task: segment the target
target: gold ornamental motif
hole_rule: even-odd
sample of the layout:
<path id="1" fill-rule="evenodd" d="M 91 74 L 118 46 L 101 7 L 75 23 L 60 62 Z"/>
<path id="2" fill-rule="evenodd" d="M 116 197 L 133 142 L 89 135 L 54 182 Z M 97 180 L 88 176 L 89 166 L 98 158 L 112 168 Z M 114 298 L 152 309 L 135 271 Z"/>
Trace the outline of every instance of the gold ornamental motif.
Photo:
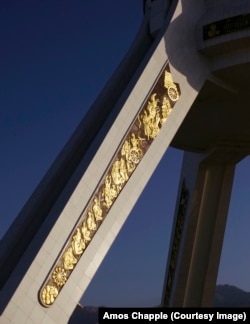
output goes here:
<path id="1" fill-rule="evenodd" d="M 164 85 L 167 90 L 168 95 L 170 99 L 174 102 L 178 100 L 179 98 L 179 92 L 177 88 L 176 84 L 174 84 L 171 73 L 166 71 L 165 74 L 164 81 Z"/>
<path id="2" fill-rule="evenodd" d="M 81 255 L 83 252 L 85 248 L 85 243 L 83 238 L 82 240 L 80 229 L 81 228 L 77 228 L 76 233 L 73 237 L 72 240 L 72 250 L 73 254 L 77 255 Z"/>
<path id="3" fill-rule="evenodd" d="M 77 262 L 77 260 L 73 253 L 73 251 L 72 247 L 69 247 L 64 253 L 62 257 L 63 265 L 64 269 L 67 270 L 71 270 L 75 267 L 74 266 Z"/>
<path id="4" fill-rule="evenodd" d="M 44 305 L 49 305 L 53 304 L 58 294 L 58 289 L 55 287 L 50 285 L 46 285 L 44 289 L 42 290 L 41 299 Z"/>
<path id="5" fill-rule="evenodd" d="M 83 240 L 86 244 L 91 240 L 90 233 L 90 231 L 89 231 L 85 220 L 82 225 L 81 229 Z"/>
<path id="6" fill-rule="evenodd" d="M 160 112 L 160 108 L 158 104 L 160 100 L 156 98 L 157 94 L 155 93 L 154 93 L 148 102 L 146 109 L 143 111 L 143 115 L 139 116 L 139 120 L 140 124 L 139 125 L 139 129 L 141 126 L 141 124 L 143 124 L 144 132 L 148 140 L 156 138 L 157 135 L 160 129 L 161 123 L 160 124 L 161 119 Z"/>
<path id="7" fill-rule="evenodd" d="M 168 95 L 171 100 L 175 102 L 176 101 L 180 98 L 179 97 L 178 91 L 176 87 L 177 86 L 171 86 L 166 90 L 168 91 Z"/>
<path id="8" fill-rule="evenodd" d="M 95 220 L 98 221 L 103 219 L 102 214 L 103 212 L 102 211 L 100 199 L 101 198 L 97 199 L 99 198 L 94 198 L 94 202 L 92 208 L 93 214 L 94 212 Z"/>
<path id="9" fill-rule="evenodd" d="M 118 149 L 114 158 L 111 162 L 107 172 L 104 176 L 92 197 L 90 203 L 82 214 L 79 222 L 72 232 L 73 234 L 65 246 L 61 255 L 56 262 L 53 269 L 46 279 L 45 284 L 40 291 L 40 301 L 42 305 L 47 307 L 52 305 L 90 242 L 92 238 L 107 215 L 110 209 L 148 149 L 158 134 L 161 128 L 166 121 L 180 95 L 179 86 L 173 82 L 169 67 L 168 65 L 160 76 L 156 84 L 149 95 L 145 104 L 139 112 L 133 124 L 128 131 L 124 141 Z"/>
<path id="10" fill-rule="evenodd" d="M 52 274 L 52 277 L 55 284 L 60 287 L 64 285 L 66 283 L 67 279 L 66 273 L 64 269 L 60 267 L 56 267 Z"/>

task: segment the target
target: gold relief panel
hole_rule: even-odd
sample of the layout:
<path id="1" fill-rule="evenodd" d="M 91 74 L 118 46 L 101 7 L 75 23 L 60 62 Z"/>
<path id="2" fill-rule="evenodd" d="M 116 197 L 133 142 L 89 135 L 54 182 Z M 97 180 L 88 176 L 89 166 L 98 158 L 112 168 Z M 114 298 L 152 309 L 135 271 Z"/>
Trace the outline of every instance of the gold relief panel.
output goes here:
<path id="1" fill-rule="evenodd" d="M 107 215 L 114 202 L 138 165 L 170 114 L 176 101 L 179 99 L 180 91 L 178 84 L 174 83 L 171 75 L 169 65 L 167 65 L 160 75 L 158 80 L 150 93 L 143 106 L 140 110 L 117 152 L 114 159 L 111 162 L 107 173 L 105 174 L 85 211 L 80 218 L 78 223 L 74 229 L 70 238 L 47 278 L 39 293 L 39 298 L 42 305 L 47 307 L 52 305 L 68 279 L 88 245 Z"/>

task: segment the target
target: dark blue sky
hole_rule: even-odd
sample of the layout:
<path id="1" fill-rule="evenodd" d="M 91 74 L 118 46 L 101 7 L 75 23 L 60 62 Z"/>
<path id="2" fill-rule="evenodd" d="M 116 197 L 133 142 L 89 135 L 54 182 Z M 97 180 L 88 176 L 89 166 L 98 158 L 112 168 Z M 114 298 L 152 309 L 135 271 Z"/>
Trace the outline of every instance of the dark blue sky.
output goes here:
<path id="1" fill-rule="evenodd" d="M 70 1 L 62 0 L 17 0 L 9 1 L 3 0 L 0 5 L 0 21 L 1 57 L 0 74 L 0 110 L 1 180 L 0 184 L 1 196 L 0 212 L 1 216 L 0 236 L 1 238 L 84 115 L 120 61 L 132 42 L 143 16 L 142 0 L 93 0 L 89 1 L 75 0 Z M 132 306 L 150 306 L 159 304 L 160 300 L 172 223 L 181 164 L 182 152 L 169 149 L 120 233 L 82 300 L 83 305 Z M 237 170 L 218 282 L 232 284 L 244 289 L 250 291 L 248 246 L 250 242 L 249 229 L 249 161 L 245 160 Z"/>

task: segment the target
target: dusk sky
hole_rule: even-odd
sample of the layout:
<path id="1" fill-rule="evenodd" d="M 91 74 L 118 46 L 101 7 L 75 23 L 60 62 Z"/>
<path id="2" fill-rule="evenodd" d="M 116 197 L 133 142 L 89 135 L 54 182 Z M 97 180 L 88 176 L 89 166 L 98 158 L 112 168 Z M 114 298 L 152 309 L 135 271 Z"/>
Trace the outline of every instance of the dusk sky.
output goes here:
<path id="1" fill-rule="evenodd" d="M 1 151 L 0 168 L 1 176 L 0 187 L 1 197 L 0 212 L 1 216 L 0 233 L 1 238 L 50 166 L 111 75 L 130 46 L 143 18 L 142 0 L 93 0 L 89 1 L 77 0 L 68 1 L 64 0 L 3 0 L 0 5 L 0 37 L 1 41 L 0 92 L 0 139 Z M 106 257 L 81 301 L 83 305 L 128 306 L 154 306 L 160 303 L 171 232 L 183 152 L 169 148 Z M 218 279 L 218 284 L 231 284 L 250 292 L 250 260 L 249 253 L 250 239 L 249 230 L 250 226 L 249 211 L 250 184 L 249 159 L 245 159 L 239 165 L 236 172 Z"/>

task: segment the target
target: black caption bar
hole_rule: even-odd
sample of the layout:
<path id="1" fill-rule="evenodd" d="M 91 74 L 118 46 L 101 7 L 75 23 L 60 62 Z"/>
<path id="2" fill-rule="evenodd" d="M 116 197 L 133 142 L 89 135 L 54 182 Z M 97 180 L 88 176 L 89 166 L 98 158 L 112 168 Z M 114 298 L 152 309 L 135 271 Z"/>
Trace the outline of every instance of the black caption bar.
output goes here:
<path id="1" fill-rule="evenodd" d="M 170 322 L 176 322 L 185 320 L 194 321 L 204 321 L 212 323 L 223 322 L 244 322 L 249 323 L 250 319 L 250 308 L 99 308 L 99 324 L 110 322 L 116 323 L 116 321 L 140 321 L 141 323 Z"/>

